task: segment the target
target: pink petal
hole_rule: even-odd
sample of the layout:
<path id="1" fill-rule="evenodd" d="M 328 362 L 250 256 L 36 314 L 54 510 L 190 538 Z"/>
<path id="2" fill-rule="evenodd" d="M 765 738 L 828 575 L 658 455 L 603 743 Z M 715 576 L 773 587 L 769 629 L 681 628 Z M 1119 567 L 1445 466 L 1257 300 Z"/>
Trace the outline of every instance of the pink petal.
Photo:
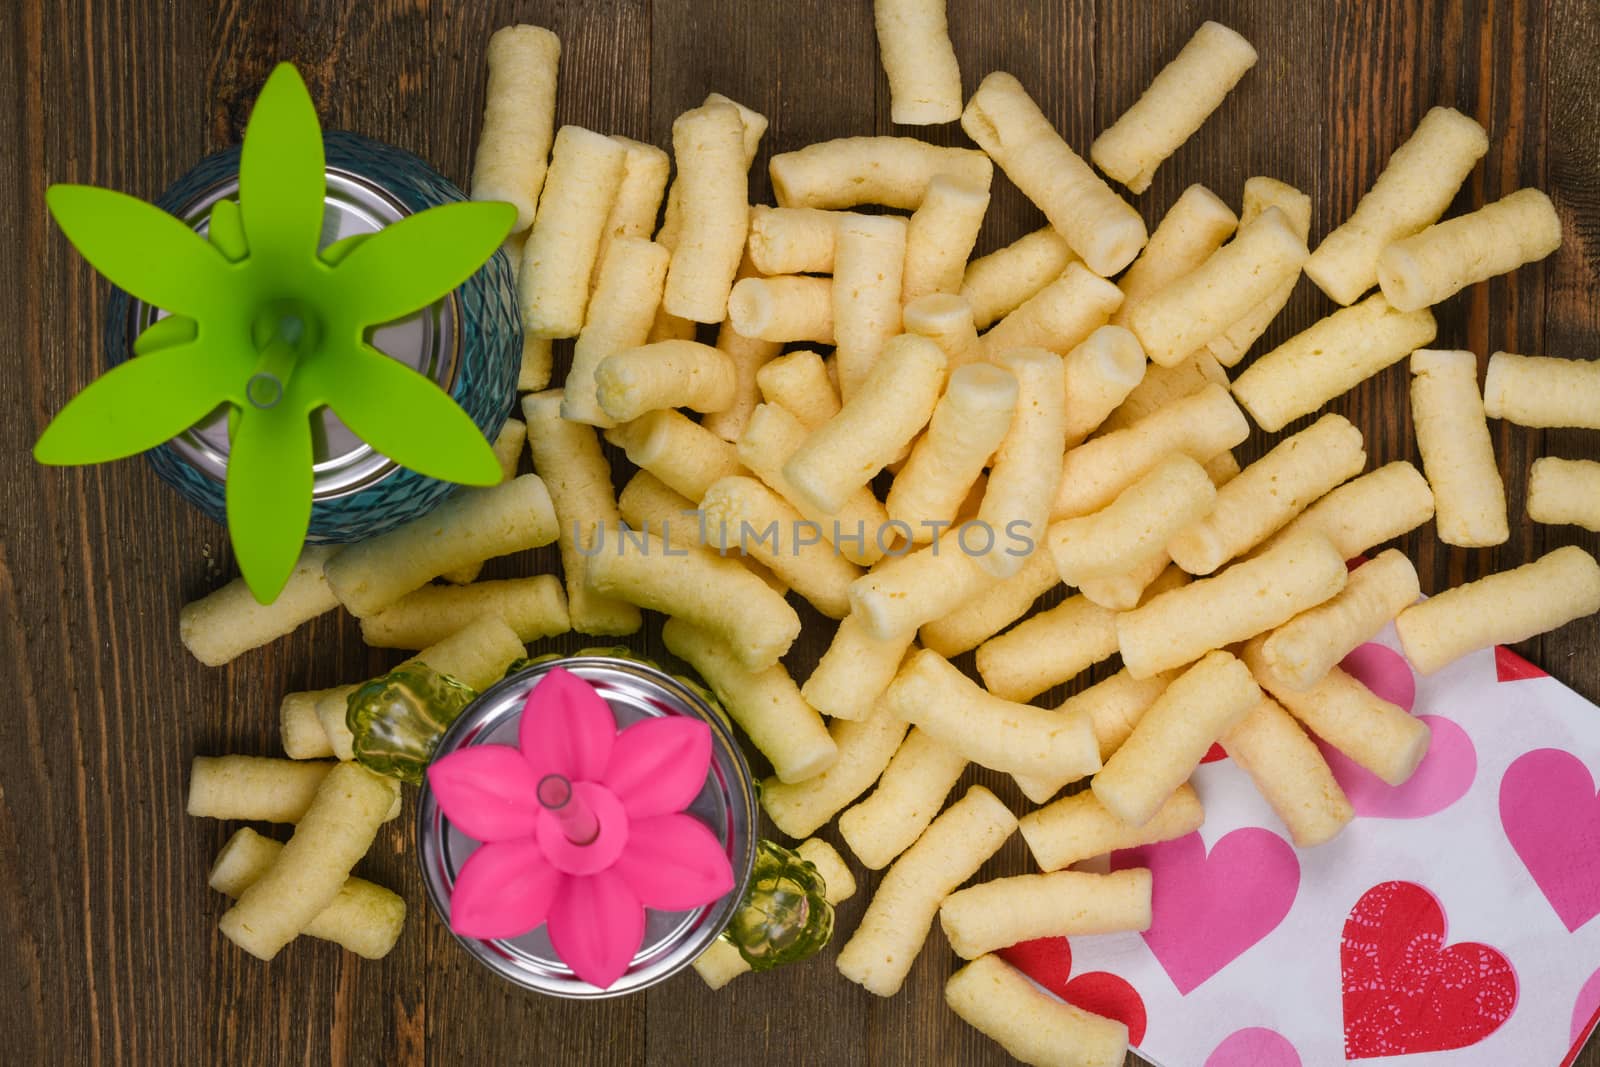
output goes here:
<path id="1" fill-rule="evenodd" d="M 599 988 L 608 988 L 627 971 L 643 940 L 645 919 L 643 907 L 626 882 L 609 870 L 595 875 L 569 878 L 564 891 L 551 909 L 548 920 L 548 933 L 554 949 L 579 978 Z"/>
<path id="2" fill-rule="evenodd" d="M 710 728 L 702 721 L 680 716 L 645 719 L 624 729 L 617 738 L 603 781 L 622 802 L 626 811 L 635 819 L 681 811 L 693 801 L 705 784 L 711 758 L 712 738 Z"/>
<path id="3" fill-rule="evenodd" d="M 451 930 L 460 936 L 490 939 L 517 937 L 544 924 L 566 877 L 549 864 L 534 841 L 497 841 L 481 846 L 464 862 L 451 894 L 450 921 Z"/>
<path id="4" fill-rule="evenodd" d="M 604 773 L 617 733 L 615 718 L 609 706 L 590 684 L 560 668 L 552 668 L 529 694 L 519 725 L 519 745 L 523 756 L 534 769 L 537 778 L 556 772 L 576 781 L 598 781 Z"/>
<path id="5" fill-rule="evenodd" d="M 477 840 L 487 842 L 527 837 L 535 833 L 540 808 L 536 795 L 538 778 L 516 749 L 506 745 L 486 744 L 466 746 L 428 765 L 427 780 L 443 813 L 458 830 Z"/>
<path id="6" fill-rule="evenodd" d="M 624 879 L 645 907 L 671 911 L 689 910 L 716 901 L 733 889 L 734 880 L 730 862 L 721 841 L 702 822 L 688 815 L 674 814 L 633 821 L 629 841 L 611 870 Z"/>

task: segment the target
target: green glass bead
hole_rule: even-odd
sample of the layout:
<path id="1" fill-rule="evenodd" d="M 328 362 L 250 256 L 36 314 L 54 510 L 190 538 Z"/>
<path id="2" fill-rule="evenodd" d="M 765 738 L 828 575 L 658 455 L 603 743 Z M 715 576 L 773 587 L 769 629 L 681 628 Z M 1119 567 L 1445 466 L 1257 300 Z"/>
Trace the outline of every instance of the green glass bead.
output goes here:
<path id="1" fill-rule="evenodd" d="M 834 924 L 834 909 L 827 901 L 825 880 L 815 866 L 791 850 L 767 840 L 760 840 L 751 877 L 744 899 L 722 936 L 736 947 L 755 972 L 809 958 L 829 942 Z"/>
<path id="2" fill-rule="evenodd" d="M 361 686 L 349 697 L 346 720 L 354 737 L 353 746 L 356 760 L 375 772 L 420 786 L 426 767 L 447 728 L 478 695 L 475 690 L 420 663 L 406 664 Z"/>

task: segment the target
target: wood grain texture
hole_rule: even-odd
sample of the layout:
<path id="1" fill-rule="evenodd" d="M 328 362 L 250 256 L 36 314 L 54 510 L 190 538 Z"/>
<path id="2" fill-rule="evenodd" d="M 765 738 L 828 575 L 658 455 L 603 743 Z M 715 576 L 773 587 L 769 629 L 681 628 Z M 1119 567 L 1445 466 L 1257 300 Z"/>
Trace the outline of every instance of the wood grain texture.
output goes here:
<path id="1" fill-rule="evenodd" d="M 346 127 L 418 152 L 458 182 L 466 180 L 484 96 L 483 46 L 493 28 L 518 20 L 549 26 L 563 41 L 557 120 L 669 144 L 671 119 L 715 89 L 770 116 L 750 192 L 767 200 L 769 155 L 833 136 L 900 132 L 965 145 L 960 129 L 893 127 L 867 0 L 292 0 L 20 0 L 0 6 L 4 223 L 0 308 L 14 340 L 0 396 L 0 680 L 9 699 L 6 757 L 0 764 L 0 1026 L 7 1063 L 255 1063 L 820 1064 L 1005 1063 L 1004 1054 L 944 1009 L 941 985 L 955 963 L 936 929 L 899 997 L 879 1001 L 836 975 L 833 948 L 809 965 L 742 979 L 714 994 L 688 973 L 643 997 L 579 1005 L 533 997 L 498 982 L 464 955 L 426 911 L 406 818 L 386 828 L 361 873 L 402 892 L 415 911 L 395 953 L 380 964 L 300 943 L 267 967 L 237 951 L 214 931 L 226 903 L 205 887 L 204 870 L 232 827 L 182 816 L 189 757 L 219 752 L 278 753 L 276 705 L 283 692 L 368 677 L 401 657 L 364 648 L 350 619 L 333 614 L 220 670 L 203 669 L 180 648 L 174 621 L 179 605 L 221 584 L 233 571 L 223 533 L 168 492 L 141 461 L 65 471 L 35 466 L 27 451 L 51 415 L 99 372 L 106 287 L 58 234 L 43 208 L 48 183 L 81 180 L 152 198 L 205 153 L 237 140 L 258 87 L 278 60 L 297 62 L 329 127 Z M 1492 148 L 1452 211 L 1534 184 L 1553 195 L 1567 240 L 1551 259 L 1452 299 L 1439 312 L 1439 346 L 1594 357 L 1600 316 L 1600 15 L 1593 0 L 1297 4 L 1118 0 L 950 0 L 949 20 L 967 92 L 994 68 L 1014 72 L 1079 151 L 1126 108 L 1205 16 L 1233 25 L 1256 45 L 1262 60 L 1135 203 L 1152 224 L 1188 183 L 1201 181 L 1235 205 L 1246 177 L 1271 174 L 1312 194 L 1314 239 L 1342 220 L 1428 106 L 1450 103 L 1486 124 Z M 1596 535 L 1528 523 L 1523 508 L 1528 463 L 1539 454 L 1600 457 L 1600 434 L 1493 428 L 1511 503 L 1512 542 L 1490 552 L 1444 549 L 1427 528 L 1403 541 L 1431 591 L 1570 543 L 1600 551 Z M 1415 456 L 1401 368 L 1393 368 L 1334 404 L 1366 431 L 1371 464 Z M 1591 618 L 1519 649 L 1590 699 L 1600 699 L 1599 624 Z M 978 250 L 986 252 L 1042 224 L 1038 211 L 1000 175 Z M 1306 327 L 1333 306 L 1305 280 L 1257 352 Z M 802 677 L 826 645 L 831 625 L 803 608 L 808 632 L 787 660 Z M 554 570 L 554 551 L 494 562 L 491 576 Z M 840 941 L 854 927 L 877 880 L 857 868 L 863 891 L 839 909 Z M 1026 869 L 1025 851 L 1015 838 L 982 876 Z M 975 773 L 1019 812 L 1026 804 L 1007 779 Z M 633 647 L 665 659 L 655 620 Z M 571 651 L 600 642 L 572 634 L 538 649 Z M 1240 455 L 1250 459 L 1272 443 L 1258 437 Z"/>

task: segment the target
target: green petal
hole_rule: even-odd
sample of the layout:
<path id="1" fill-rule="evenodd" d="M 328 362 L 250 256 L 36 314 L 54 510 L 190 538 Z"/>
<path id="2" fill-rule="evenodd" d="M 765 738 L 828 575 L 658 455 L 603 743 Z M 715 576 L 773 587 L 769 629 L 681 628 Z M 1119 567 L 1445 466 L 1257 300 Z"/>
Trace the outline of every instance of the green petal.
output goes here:
<path id="1" fill-rule="evenodd" d="M 353 432 L 382 454 L 426 476 L 469 485 L 496 485 L 503 475 L 487 440 L 465 412 L 436 383 L 365 344 L 318 364 L 323 376 L 321 384 L 330 406 Z"/>
<path id="2" fill-rule="evenodd" d="M 314 257 L 322 225 L 326 184 L 324 148 L 317 112 L 303 81 L 292 64 L 282 63 L 273 70 L 256 102 L 246 129 L 240 161 L 240 204 L 245 234 L 252 251 Z"/>
<path id="3" fill-rule="evenodd" d="M 322 261 L 329 266 L 337 266 L 358 245 L 372 236 L 371 232 L 351 234 L 332 243 L 323 248 L 320 254 Z"/>
<path id="4" fill-rule="evenodd" d="M 180 315 L 170 315 L 152 323 L 134 341 L 132 351 L 135 356 L 145 355 L 158 349 L 191 342 L 198 336 L 198 325 L 192 320 Z"/>
<path id="5" fill-rule="evenodd" d="M 49 424 L 35 446 L 34 455 L 38 462 L 55 465 L 99 463 L 132 455 L 158 445 L 188 429 L 226 400 L 240 379 L 239 362 L 207 352 L 198 342 L 156 349 L 120 365 L 95 380 L 68 403 Z"/>
<path id="6" fill-rule="evenodd" d="M 85 186 L 57 184 L 47 190 L 46 199 L 50 210 L 68 239 L 91 264 L 116 285 L 148 304 L 199 319 L 226 294 L 229 264 L 214 247 L 179 220 L 150 204 L 114 191 Z"/>
<path id="7" fill-rule="evenodd" d="M 248 246 L 245 236 L 241 211 L 238 202 L 223 198 L 214 204 L 210 213 L 208 228 L 208 239 L 230 261 L 236 262 L 248 255 Z"/>
<path id="8" fill-rule="evenodd" d="M 499 201 L 445 204 L 407 217 L 378 231 L 349 252 L 334 272 L 334 282 L 359 324 L 374 325 L 393 321 L 429 305 L 456 288 L 482 266 L 502 244 L 515 220 L 515 208 Z"/>
<path id="9" fill-rule="evenodd" d="M 312 506 L 313 478 L 312 437 L 307 413 L 287 395 L 275 408 L 242 408 L 230 446 L 226 488 L 226 502 L 229 533 L 241 573 L 258 602 L 272 603 L 286 583 L 303 548 Z"/>

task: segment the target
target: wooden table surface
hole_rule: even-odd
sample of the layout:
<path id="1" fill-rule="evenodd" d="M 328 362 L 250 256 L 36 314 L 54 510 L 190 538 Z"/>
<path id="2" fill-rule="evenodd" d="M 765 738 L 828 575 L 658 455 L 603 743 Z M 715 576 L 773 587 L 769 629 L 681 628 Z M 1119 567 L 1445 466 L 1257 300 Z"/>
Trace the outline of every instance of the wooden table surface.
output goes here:
<path id="1" fill-rule="evenodd" d="M 876 1064 L 1001 1063 L 1005 1055 L 943 1008 L 940 989 L 955 960 L 936 929 L 899 997 L 879 1001 L 837 975 L 830 956 L 710 992 L 688 971 L 646 996 L 578 1005 L 531 996 L 498 982 L 461 952 L 425 905 L 406 819 L 388 827 L 360 871 L 404 894 L 413 911 L 395 953 L 370 963 L 321 943 L 297 942 L 268 966 L 241 953 L 215 931 L 226 902 L 204 885 L 207 864 L 232 827 L 183 815 L 188 762 L 195 753 L 279 754 L 276 704 L 283 693 L 369 677 L 400 657 L 365 650 L 350 619 L 334 613 L 220 670 L 201 667 L 178 644 L 177 608 L 232 576 L 226 537 L 134 460 L 91 469 L 41 469 L 27 452 L 51 414 L 105 367 L 100 338 L 107 288 L 48 221 L 42 195 L 49 182 L 90 182 L 151 199 L 205 153 L 236 141 L 256 92 L 276 61 L 297 62 L 329 127 L 347 127 L 412 150 L 464 182 L 483 104 L 485 41 L 496 26 L 526 20 L 552 28 L 562 40 L 558 120 L 668 145 L 671 119 L 717 89 L 772 118 L 752 182 L 752 199 L 769 200 L 768 155 L 834 136 L 897 132 L 965 144 L 958 128 L 893 128 L 867 0 L 304 0 L 303 4 L 244 0 L 10 0 L 0 12 L 5 237 L 0 314 L 12 339 L 0 394 L 0 689 L 8 698 L 0 773 L 0 1026 L 7 1063 L 418 1062 Z M 1117 117 L 1204 17 L 1220 19 L 1254 42 L 1262 58 L 1197 137 L 1164 166 L 1138 206 L 1153 223 L 1186 185 L 1199 180 L 1235 204 L 1247 176 L 1274 175 L 1312 194 L 1314 240 L 1338 223 L 1430 105 L 1455 105 L 1487 126 L 1491 145 L 1451 212 L 1532 184 L 1553 195 L 1566 241 L 1550 259 L 1464 293 L 1439 308 L 1438 346 L 1594 357 L 1600 308 L 1600 72 L 1600 14 L 1592 0 L 1374 3 L 1148 2 L 1144 0 L 950 0 L 950 25 L 968 92 L 992 69 L 1014 71 L 1077 149 Z M 1592 534 L 1529 524 L 1523 510 L 1529 462 L 1541 454 L 1600 457 L 1600 435 L 1493 427 L 1513 517 L 1511 543 L 1491 551 L 1444 550 L 1428 527 L 1404 540 L 1429 592 L 1571 543 L 1600 548 Z M 1401 368 L 1392 368 L 1333 405 L 1365 429 L 1372 465 L 1415 456 Z M 1600 620 L 1589 619 L 1518 649 L 1590 699 L 1600 699 Z M 1040 226 L 1040 215 L 999 175 L 980 252 Z M 1305 280 L 1265 340 L 1275 344 L 1332 308 Z M 789 664 L 802 677 L 826 643 L 829 628 L 813 614 Z M 1026 870 L 1023 844 L 1015 838 L 985 873 Z M 497 574 L 555 568 L 549 552 L 496 564 Z M 845 933 L 862 912 L 865 892 L 840 909 Z M 634 646 L 661 656 L 658 621 Z M 982 775 L 1019 811 L 1015 789 Z"/>

